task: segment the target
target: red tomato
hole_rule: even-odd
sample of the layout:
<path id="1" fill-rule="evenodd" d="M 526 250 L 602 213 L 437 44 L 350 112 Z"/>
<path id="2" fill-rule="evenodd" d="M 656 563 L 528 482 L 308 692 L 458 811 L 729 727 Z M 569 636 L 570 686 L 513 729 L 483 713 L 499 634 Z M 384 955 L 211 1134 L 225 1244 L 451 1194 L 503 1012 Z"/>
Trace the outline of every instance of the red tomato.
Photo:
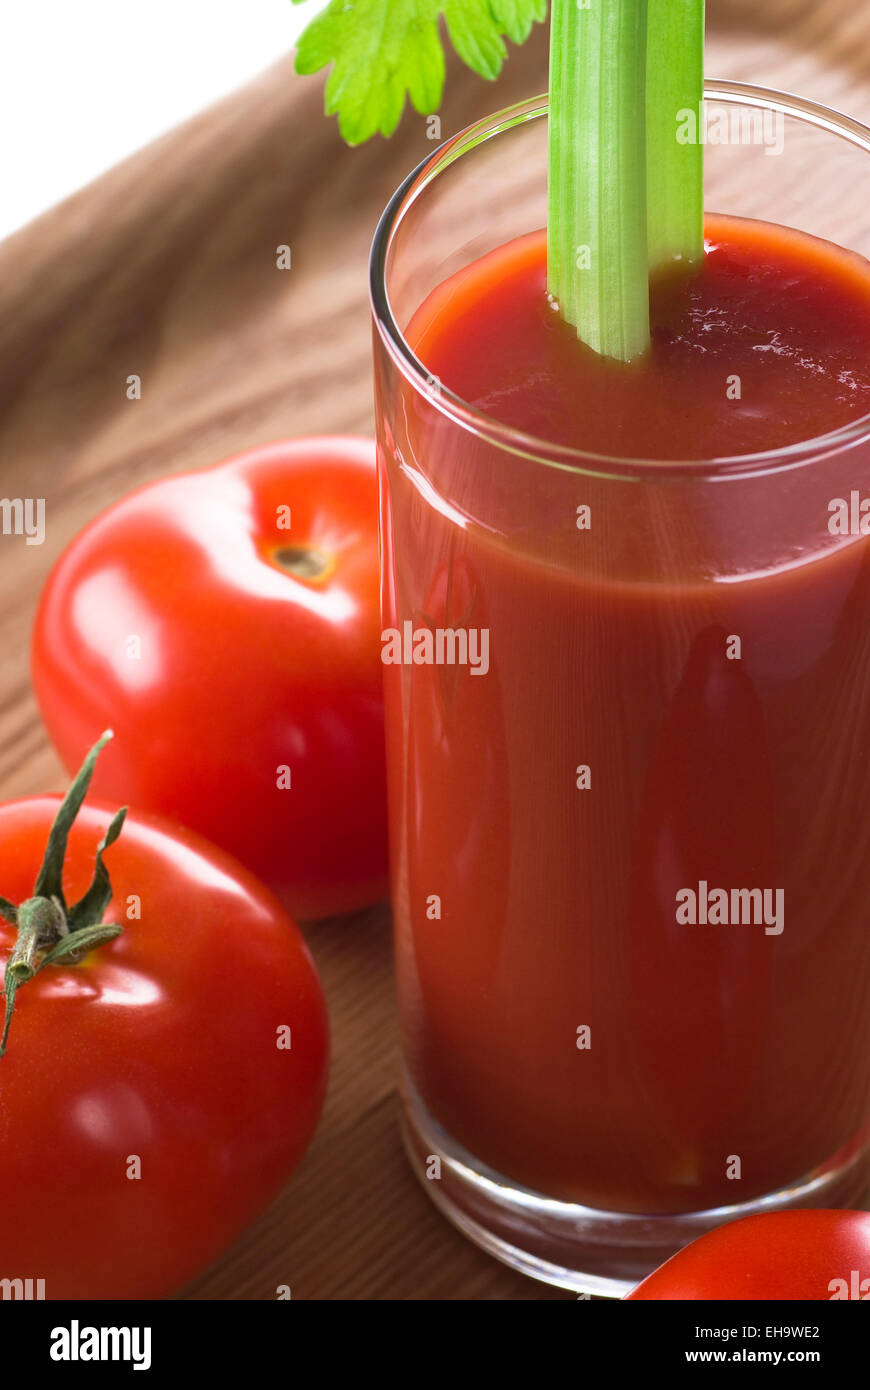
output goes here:
<path id="1" fill-rule="evenodd" d="M 799 1300 L 870 1299 L 870 1211 L 797 1210 L 749 1217 L 722 1226 L 685 1247 L 627 1295 L 630 1300 Z"/>
<path id="2" fill-rule="evenodd" d="M 356 910 L 379 899 L 385 891 L 387 852 L 375 460 L 374 444 L 359 438 L 298 439 L 257 449 L 214 468 L 151 483 L 105 511 L 76 538 L 51 573 L 38 613 L 33 641 L 33 682 L 46 726 L 69 771 L 74 770 L 102 727 L 113 726 L 117 739 L 104 753 L 93 784 L 96 795 L 161 814 L 197 830 L 241 860 L 279 893 L 298 919 Z"/>
<path id="3" fill-rule="evenodd" d="M 278 901 L 238 864 L 189 832 L 169 833 L 166 827 L 133 814 L 105 858 L 115 892 L 105 920 L 124 924 L 122 934 L 75 965 L 49 964 L 17 993 L 6 1055 L 0 1061 L 0 1278 L 44 1279 L 47 1299 L 150 1299 L 173 1292 L 209 1263 L 270 1202 L 301 1158 L 316 1126 L 324 1095 L 328 1057 L 327 1020 L 322 992 L 303 938 Z M 59 798 L 45 797 L 0 806 L 0 892 L 16 905 L 31 895 Z M 94 870 L 94 849 L 112 817 L 105 807 L 84 806 L 70 834 L 64 889 L 69 900 L 82 896 Z M 5 962 L 15 939 L 15 928 L 0 920 L 0 958 Z M 279 1047 L 279 1029 L 290 1027 L 289 1047 Z"/>

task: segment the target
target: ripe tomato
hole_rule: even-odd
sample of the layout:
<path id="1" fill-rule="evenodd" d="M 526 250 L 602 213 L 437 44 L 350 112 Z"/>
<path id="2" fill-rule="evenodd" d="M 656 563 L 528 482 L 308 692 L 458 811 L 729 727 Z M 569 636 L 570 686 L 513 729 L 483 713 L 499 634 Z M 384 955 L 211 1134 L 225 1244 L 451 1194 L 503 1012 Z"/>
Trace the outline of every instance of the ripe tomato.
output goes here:
<path id="1" fill-rule="evenodd" d="M 726 1224 L 693 1242 L 666 1262 L 626 1296 L 633 1300 L 801 1300 L 870 1299 L 870 1211 L 797 1210 L 753 1216 Z"/>
<path id="2" fill-rule="evenodd" d="M 197 830 L 241 860 L 280 894 L 295 916 L 303 919 L 350 911 L 375 902 L 385 891 L 387 852 L 375 459 L 374 444 L 359 438 L 299 439 L 260 448 L 209 470 L 167 478 L 144 487 L 102 513 L 72 542 L 49 578 L 36 619 L 32 656 L 34 686 L 46 726 L 69 771 L 75 769 L 100 729 L 111 725 L 118 735 L 97 769 L 94 794 L 158 813 Z"/>
<path id="3" fill-rule="evenodd" d="M 115 891 L 105 920 L 123 923 L 123 933 L 74 964 L 49 964 L 17 991 L 6 1055 L 0 1059 L 0 1278 L 44 1279 L 46 1299 L 148 1299 L 170 1294 L 209 1263 L 273 1198 L 302 1156 L 316 1126 L 324 1095 L 328 1055 L 327 1015 L 317 975 L 301 935 L 276 898 L 240 866 L 187 830 L 172 834 L 158 822 L 133 814 L 105 857 Z M 41 797 L 0 806 L 0 892 L 17 905 L 31 895 L 59 797 Z M 71 831 L 63 886 L 69 900 L 84 893 L 94 869 L 94 850 L 112 815 L 100 805 L 85 805 Z M 0 920 L 0 960 L 5 962 L 16 938 L 15 928 Z"/>

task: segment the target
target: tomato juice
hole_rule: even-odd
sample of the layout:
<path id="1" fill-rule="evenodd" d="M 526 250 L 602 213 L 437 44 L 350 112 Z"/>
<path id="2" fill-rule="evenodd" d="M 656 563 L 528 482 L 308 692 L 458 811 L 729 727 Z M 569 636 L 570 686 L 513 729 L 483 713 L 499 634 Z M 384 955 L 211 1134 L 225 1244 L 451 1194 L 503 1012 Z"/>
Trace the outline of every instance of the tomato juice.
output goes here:
<path id="1" fill-rule="evenodd" d="M 415 401 L 408 385 L 382 433 L 383 626 L 487 632 L 489 668 L 475 680 L 467 664 L 410 658 L 385 665 L 393 888 L 404 1051 L 411 1080 L 428 1111 L 465 1151 L 504 1178 L 552 1198 L 623 1212 L 688 1212 L 748 1201 L 802 1180 L 865 1142 L 870 1103 L 870 547 L 862 530 L 870 478 L 867 446 L 789 451 L 870 413 L 870 264 L 828 243 L 761 222 L 709 217 L 704 268 L 655 282 L 650 300 L 654 343 L 647 361 L 627 366 L 605 361 L 580 344 L 547 300 L 544 232 L 517 239 L 456 272 L 423 301 L 404 334 L 433 384 L 431 402 Z M 496 451 L 480 431 L 447 421 L 452 395 L 515 434 L 513 446 Z M 526 435 L 591 457 L 574 468 L 532 461 Z M 704 460 L 737 459 L 717 471 Z"/>

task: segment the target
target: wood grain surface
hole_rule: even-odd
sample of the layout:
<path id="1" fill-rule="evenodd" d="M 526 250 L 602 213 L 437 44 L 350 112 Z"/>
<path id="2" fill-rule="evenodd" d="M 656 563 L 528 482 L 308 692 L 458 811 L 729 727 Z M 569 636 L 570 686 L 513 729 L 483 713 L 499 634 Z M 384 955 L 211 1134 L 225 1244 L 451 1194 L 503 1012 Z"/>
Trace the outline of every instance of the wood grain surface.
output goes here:
<path id="1" fill-rule="evenodd" d="M 240 449 L 289 434 L 372 431 L 366 256 L 377 217 L 400 178 L 432 149 L 424 119 L 408 113 L 394 139 L 348 151 L 322 113 L 321 81 L 295 77 L 289 55 L 261 78 L 163 138 L 0 245 L 0 489 L 3 495 L 47 498 L 47 539 L 42 547 L 0 540 L 0 799 L 60 788 L 64 778 L 40 725 L 28 678 L 28 632 L 42 581 L 55 558 L 86 520 L 137 483 L 213 462 Z M 286 1283 L 296 1299 L 531 1299 L 571 1297 L 513 1274 L 470 1245 L 438 1216 L 406 1167 L 397 1136 L 396 1047 L 388 911 L 382 906 L 354 918 L 321 924 L 307 933 L 327 991 L 333 1025 L 334 1061 L 327 1110 L 313 1147 L 293 1182 L 265 1216 L 183 1296 L 212 1299 L 270 1299 Z M 853 0 L 709 0 L 709 74 L 787 88 L 870 119 L 870 5 Z M 546 31 L 542 28 L 524 49 L 514 49 L 495 89 L 451 61 L 441 125 L 445 138 L 470 121 L 546 87 Z M 293 270 L 276 269 L 276 246 L 291 245 Z M 126 399 L 126 378 L 141 376 L 142 400 Z"/>

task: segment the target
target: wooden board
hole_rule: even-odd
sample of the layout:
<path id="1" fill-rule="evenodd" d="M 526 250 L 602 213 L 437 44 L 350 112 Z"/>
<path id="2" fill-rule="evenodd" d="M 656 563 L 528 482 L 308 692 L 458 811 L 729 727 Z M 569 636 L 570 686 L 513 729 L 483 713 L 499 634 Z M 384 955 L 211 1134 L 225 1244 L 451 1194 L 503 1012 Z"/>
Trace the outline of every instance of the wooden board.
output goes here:
<path id="1" fill-rule="evenodd" d="M 432 150 L 425 120 L 408 114 L 395 138 L 351 151 L 341 145 L 334 122 L 322 119 L 320 81 L 294 77 L 289 57 L 253 83 L 153 145 L 0 245 L 0 489 L 3 495 L 47 498 L 47 538 L 43 548 L 0 542 L 0 800 L 61 787 L 63 775 L 43 733 L 28 682 L 27 637 L 40 586 L 55 557 L 88 518 L 135 485 L 159 475 L 201 466 L 260 441 L 317 431 L 371 431 L 372 420 L 366 262 L 376 218 L 401 177 Z M 295 1180 L 271 1209 L 185 1296 L 212 1299 L 270 1299 L 282 1283 L 301 1299 L 530 1299 L 567 1297 L 509 1272 L 467 1243 L 435 1213 L 405 1165 L 397 1135 L 395 1026 L 387 910 L 380 907 L 353 919 L 322 924 L 308 933 L 330 1002 L 335 1056 L 326 1114 L 314 1144 Z M 870 119 L 870 9 L 860 0 L 711 0 L 708 72 L 788 88 Z M 546 87 L 546 34 L 543 29 L 525 48 L 513 51 L 497 88 L 450 63 L 441 134 Z M 276 269 L 276 247 L 291 245 L 293 270 Z M 141 376 L 142 400 L 127 400 L 126 379 Z"/>

